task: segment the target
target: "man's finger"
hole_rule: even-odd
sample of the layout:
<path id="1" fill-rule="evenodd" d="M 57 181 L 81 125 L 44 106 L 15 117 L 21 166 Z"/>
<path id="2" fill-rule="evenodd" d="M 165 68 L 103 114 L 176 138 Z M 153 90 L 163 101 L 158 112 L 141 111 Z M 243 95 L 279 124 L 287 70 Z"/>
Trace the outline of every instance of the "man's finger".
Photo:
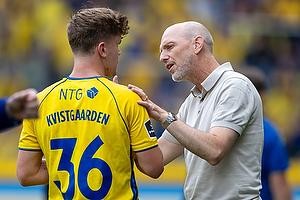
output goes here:
<path id="1" fill-rule="evenodd" d="M 37 100 L 36 95 L 37 95 L 37 91 L 34 89 L 28 89 L 24 91 L 24 92 L 26 96 L 26 100 L 29 101 L 33 101 Z"/>
<path id="2" fill-rule="evenodd" d="M 116 74 L 113 78 L 113 82 L 118 84 L 119 83 L 118 80 L 118 76 Z"/>

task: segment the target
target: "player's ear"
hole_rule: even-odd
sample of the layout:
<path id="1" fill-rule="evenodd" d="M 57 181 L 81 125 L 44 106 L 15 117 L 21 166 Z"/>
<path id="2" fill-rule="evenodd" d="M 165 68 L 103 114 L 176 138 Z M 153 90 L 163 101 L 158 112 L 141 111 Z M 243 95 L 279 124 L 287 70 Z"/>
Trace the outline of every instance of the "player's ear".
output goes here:
<path id="1" fill-rule="evenodd" d="M 106 56 L 106 51 L 105 42 L 100 42 L 97 47 L 97 51 L 100 56 L 105 58 Z"/>
<path id="2" fill-rule="evenodd" d="M 194 50 L 197 55 L 202 49 L 204 45 L 204 40 L 202 36 L 196 36 L 194 39 Z"/>

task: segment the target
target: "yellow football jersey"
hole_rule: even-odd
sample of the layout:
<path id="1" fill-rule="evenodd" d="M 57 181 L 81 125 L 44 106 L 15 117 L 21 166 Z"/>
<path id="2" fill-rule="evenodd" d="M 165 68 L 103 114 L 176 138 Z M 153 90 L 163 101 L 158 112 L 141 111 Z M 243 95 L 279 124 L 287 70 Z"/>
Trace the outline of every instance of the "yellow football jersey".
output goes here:
<path id="1" fill-rule="evenodd" d="M 138 199 L 138 189 L 133 170 L 133 158 L 132 151 L 137 152 L 146 150 L 157 146 L 157 139 L 146 109 L 136 103 L 141 98 L 125 86 L 117 84 L 103 77 L 81 78 L 72 78 L 68 77 L 48 87 L 38 94 L 40 104 L 39 111 L 41 116 L 37 119 L 28 119 L 24 120 L 18 149 L 33 151 L 43 151 L 46 160 L 49 174 L 49 199 L 123 199 Z"/>

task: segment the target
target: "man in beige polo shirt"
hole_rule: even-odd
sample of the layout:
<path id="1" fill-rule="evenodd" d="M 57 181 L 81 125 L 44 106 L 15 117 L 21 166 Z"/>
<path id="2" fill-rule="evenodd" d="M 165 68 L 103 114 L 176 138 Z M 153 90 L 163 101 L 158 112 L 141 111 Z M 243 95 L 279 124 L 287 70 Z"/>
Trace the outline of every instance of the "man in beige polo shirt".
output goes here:
<path id="1" fill-rule="evenodd" d="M 190 94 L 181 106 L 177 115 L 166 111 L 150 101 L 142 89 L 129 85 L 144 100 L 137 103 L 146 107 L 151 117 L 161 123 L 166 129 L 159 141 L 159 146 L 162 151 L 165 165 L 184 153 L 187 175 L 184 187 L 184 195 L 187 200 L 194 199 L 204 200 L 212 199 L 217 200 L 260 199 L 259 194 L 261 187 L 261 160 L 263 145 L 263 119 L 262 104 L 259 94 L 251 82 L 243 75 L 234 71 L 229 62 L 220 65 L 213 56 L 213 39 L 207 28 L 197 22 L 184 22 L 167 27 L 162 37 L 160 48 L 160 59 L 172 75 L 174 81 L 188 80 L 195 85 L 192 89 Z"/>

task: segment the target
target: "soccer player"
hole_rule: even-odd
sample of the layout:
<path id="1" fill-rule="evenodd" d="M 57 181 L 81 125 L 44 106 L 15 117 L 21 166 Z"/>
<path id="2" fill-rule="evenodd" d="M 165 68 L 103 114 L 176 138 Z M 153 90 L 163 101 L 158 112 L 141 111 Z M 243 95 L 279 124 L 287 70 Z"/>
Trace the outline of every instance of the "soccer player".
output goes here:
<path id="1" fill-rule="evenodd" d="M 25 118 L 37 118 L 38 116 L 38 110 L 39 102 L 36 96 L 37 92 L 34 88 L 29 88 L 15 93 L 8 97 L 1 98 L 0 101 L 0 130 L 1 132 L 21 124 L 22 120 Z"/>
<path id="2" fill-rule="evenodd" d="M 33 120 L 24 120 L 19 145 L 19 152 L 17 166 L 17 176 L 22 186 L 27 186 L 49 183 L 49 199 L 138 199 L 138 189 L 133 170 L 134 161 L 141 172 L 153 178 L 158 178 L 163 171 L 162 155 L 157 143 L 157 139 L 146 109 L 135 102 L 141 98 L 125 86 L 117 84 L 104 77 L 116 75 L 118 59 L 121 53 L 118 47 L 123 37 L 127 34 L 129 29 L 127 17 L 108 8 L 89 8 L 80 10 L 71 17 L 67 27 L 68 38 L 74 57 L 74 67 L 70 75 L 48 87 L 38 94 L 40 102 L 40 118 Z"/>

